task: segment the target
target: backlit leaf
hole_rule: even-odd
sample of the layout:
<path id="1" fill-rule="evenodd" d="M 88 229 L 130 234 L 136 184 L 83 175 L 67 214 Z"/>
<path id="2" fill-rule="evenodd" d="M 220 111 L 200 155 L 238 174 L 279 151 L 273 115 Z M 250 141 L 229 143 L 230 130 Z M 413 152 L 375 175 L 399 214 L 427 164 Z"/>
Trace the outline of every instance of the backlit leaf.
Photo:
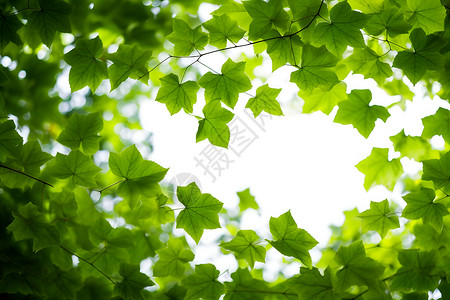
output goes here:
<path id="1" fill-rule="evenodd" d="M 194 50 L 202 50 L 207 45 L 208 41 L 208 35 L 202 31 L 201 26 L 199 26 L 193 29 L 184 21 L 180 19 L 173 19 L 173 32 L 166 38 L 175 45 L 174 49 L 175 55 L 186 56 L 190 55 Z"/>
<path id="2" fill-rule="evenodd" d="M 389 207 L 389 203 L 386 199 L 381 202 L 377 202 L 371 201 L 370 205 L 370 209 L 364 211 L 357 216 L 363 219 L 362 228 L 365 231 L 370 230 L 374 230 L 378 232 L 383 239 L 391 228 L 392 229 L 399 228 L 400 226 L 398 218 L 394 213 L 392 213 Z"/>
<path id="3" fill-rule="evenodd" d="M 178 112 L 183 108 L 187 113 L 193 113 L 193 106 L 197 100 L 197 93 L 199 89 L 198 84 L 194 81 L 188 81 L 181 83 L 177 75 L 173 74 L 170 74 L 160 79 L 161 83 L 161 87 L 158 92 L 157 96 L 155 100 L 162 103 L 166 104 L 167 108 L 172 115 Z"/>
<path id="4" fill-rule="evenodd" d="M 237 26 L 237 22 L 229 17 L 227 14 L 216 16 L 218 15 L 214 15 L 212 19 L 208 21 L 203 23 L 202 26 L 209 31 L 210 35 L 210 44 L 220 48 L 225 48 L 228 40 L 234 43 L 236 43 L 244 37 L 245 31 L 241 28 Z"/>
<path id="5" fill-rule="evenodd" d="M 227 125 L 233 118 L 234 114 L 226 109 L 221 107 L 220 101 L 212 101 L 204 106 L 203 110 L 204 118 L 198 121 L 198 130 L 196 136 L 196 142 L 198 142 L 208 138 L 211 144 L 222 147 L 227 148 L 230 138 L 230 131 Z"/>
<path id="6" fill-rule="evenodd" d="M 220 272 L 216 269 L 214 265 L 210 264 L 201 264 L 195 266 L 195 271 L 193 275 L 188 276 L 182 280 L 182 284 L 188 289 L 187 294 L 185 298 L 186 300 L 203 299 L 214 300 L 218 300 L 225 290 L 224 286 L 218 279 Z"/>
<path id="7" fill-rule="evenodd" d="M 218 214 L 222 208 L 223 203 L 213 197 L 209 194 L 202 194 L 195 182 L 191 182 L 187 187 L 178 186 L 177 191 L 177 197 L 184 206 L 184 208 L 176 218 L 177 228 L 183 228 L 195 241 L 198 244 L 203 233 L 204 229 L 211 229 L 220 228 L 220 222 L 219 224 Z"/>
<path id="8" fill-rule="evenodd" d="M 179 239 L 169 239 L 167 247 L 156 251 L 159 257 L 159 259 L 155 264 L 153 268 L 153 275 L 157 277 L 163 277 L 167 276 L 180 277 L 185 273 L 186 264 L 194 259 L 194 254 L 190 251 L 182 240 L 178 238 Z"/>
<path id="9" fill-rule="evenodd" d="M 256 261 L 264 263 L 265 262 L 266 250 L 264 246 L 259 245 L 260 239 L 258 235 L 252 230 L 240 230 L 237 234 L 235 238 L 228 242 L 221 242 L 220 247 L 234 252 L 236 259 L 242 259 L 246 260 L 251 268 L 253 268 Z"/>
<path id="10" fill-rule="evenodd" d="M 270 88 L 268 84 L 261 86 L 257 89 L 255 97 L 249 99 L 245 108 L 249 108 L 254 113 L 255 119 L 263 110 L 273 115 L 283 115 L 279 102 L 276 99 L 280 93 L 281 89 L 276 89 Z"/>

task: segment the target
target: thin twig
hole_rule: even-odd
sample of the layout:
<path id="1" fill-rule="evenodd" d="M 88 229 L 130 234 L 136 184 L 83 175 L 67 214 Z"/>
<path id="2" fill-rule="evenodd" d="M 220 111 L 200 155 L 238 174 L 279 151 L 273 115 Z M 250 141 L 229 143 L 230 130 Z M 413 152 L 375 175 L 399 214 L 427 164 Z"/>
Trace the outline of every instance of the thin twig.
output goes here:
<path id="1" fill-rule="evenodd" d="M 42 183 L 51 187 L 55 187 L 53 185 L 44 181 L 33 176 L 16 169 L 6 166 L 2 164 L 0 164 L 0 168 L 3 168 L 20 174 L 28 177 L 32 179 Z"/>
<path id="2" fill-rule="evenodd" d="M 109 276 L 97 267 L 92 263 L 76 254 L 64 247 L 65 246 L 60 245 L 59 247 L 70 254 L 77 257 L 78 259 L 83 261 L 88 264 L 100 273 L 106 278 L 113 284 L 115 284 L 115 281 Z"/>

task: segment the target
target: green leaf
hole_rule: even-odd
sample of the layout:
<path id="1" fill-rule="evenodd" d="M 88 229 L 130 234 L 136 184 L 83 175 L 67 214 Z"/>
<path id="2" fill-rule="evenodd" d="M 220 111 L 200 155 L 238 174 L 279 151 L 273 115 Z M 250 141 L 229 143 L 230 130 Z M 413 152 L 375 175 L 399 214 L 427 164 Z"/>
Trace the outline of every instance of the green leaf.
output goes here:
<path id="1" fill-rule="evenodd" d="M 255 118 L 263 111 L 265 111 L 270 114 L 275 115 L 283 115 L 279 102 L 276 99 L 280 93 L 281 89 L 274 89 L 269 87 L 267 83 L 264 85 L 259 87 L 256 91 L 256 96 L 248 100 L 246 108 L 250 108 L 253 113 Z"/>
<path id="2" fill-rule="evenodd" d="M 238 100 L 239 93 L 245 92 L 252 88 L 252 85 L 248 76 L 244 73 L 245 67 L 245 62 L 240 62 L 236 63 L 229 59 L 228 59 L 221 68 L 221 74 L 214 74 L 209 72 L 202 76 L 200 80 L 198 81 L 199 85 L 205 89 L 205 96 L 207 103 L 208 103 L 214 100 L 220 100 L 230 108 L 234 108 Z"/>
<path id="3" fill-rule="evenodd" d="M 191 54 L 194 50 L 202 50 L 207 45 L 208 41 L 208 35 L 202 31 L 201 26 L 191 29 L 189 25 L 184 21 L 180 19 L 173 19 L 173 32 L 166 38 L 175 45 L 174 49 L 175 55 L 183 56 L 187 56 Z"/>
<path id="4" fill-rule="evenodd" d="M 31 12 L 28 18 L 28 26 L 32 27 L 39 32 L 39 35 L 43 43 L 50 48 L 54 38 L 56 31 L 70 33 L 71 31 L 71 24 L 69 16 L 71 12 L 71 5 L 63 1 L 57 0 L 39 0 L 40 10 L 36 10 Z"/>
<path id="5" fill-rule="evenodd" d="M 216 269 L 214 265 L 210 264 L 201 264 L 195 266 L 195 271 L 193 275 L 188 276 L 182 280 L 182 285 L 187 288 L 187 293 L 184 299 L 189 300 L 199 299 L 218 300 L 225 290 L 224 285 L 217 280 L 219 276 L 220 272 Z"/>
<path id="6" fill-rule="evenodd" d="M 308 251 L 317 245 L 318 243 L 308 232 L 303 229 L 299 229 L 289 210 L 287 212 L 281 215 L 277 218 L 271 217 L 269 221 L 270 231 L 273 236 L 274 240 L 268 242 L 283 255 L 295 257 L 308 267 L 311 267 L 312 263 L 310 255 Z"/>
<path id="7" fill-rule="evenodd" d="M 210 35 L 210 44 L 219 48 L 225 48 L 227 44 L 227 40 L 236 43 L 241 39 L 242 39 L 246 31 L 239 27 L 238 26 L 236 21 L 231 19 L 227 14 L 224 14 L 219 16 L 215 15 L 208 21 L 202 24 L 205 29 L 209 31 Z"/>
<path id="8" fill-rule="evenodd" d="M 424 128 L 422 133 L 422 137 L 429 139 L 436 135 L 441 135 L 447 143 L 450 143 L 450 111 L 444 108 L 440 107 L 435 114 L 429 116 L 422 119 L 422 121 Z"/>
<path id="9" fill-rule="evenodd" d="M 161 83 L 161 87 L 158 92 L 157 96 L 155 100 L 162 103 L 165 103 L 167 108 L 172 115 L 178 112 L 183 108 L 185 112 L 189 113 L 193 113 L 193 106 L 197 100 L 197 93 L 199 89 L 198 84 L 194 81 L 188 81 L 181 83 L 177 75 L 173 74 L 170 74 L 160 79 Z"/>
<path id="10" fill-rule="evenodd" d="M 64 59 L 71 67 L 69 75 L 69 81 L 72 92 L 88 86 L 94 93 L 103 80 L 104 79 L 108 78 L 108 73 L 106 63 L 98 58 L 102 57 L 103 47 L 102 42 L 98 36 L 96 38 L 88 40 L 86 39 L 79 39 L 76 43 L 76 47 L 64 55 Z"/>
<path id="11" fill-rule="evenodd" d="M 218 213 L 222 210 L 223 203 L 213 197 L 209 194 L 202 194 L 195 181 L 184 187 L 180 186 L 177 187 L 177 198 L 185 207 L 176 218 L 177 228 L 182 228 L 198 243 L 203 233 L 204 229 L 211 229 L 220 228 Z"/>
<path id="12" fill-rule="evenodd" d="M 393 74 L 392 69 L 389 65 L 381 60 L 381 56 L 371 49 L 367 47 L 365 48 L 358 48 L 354 49 L 353 54 L 344 61 L 352 68 L 353 73 L 360 74 L 364 75 L 364 78 L 373 78 L 380 86 L 384 84 L 385 80 Z"/>
<path id="13" fill-rule="evenodd" d="M 432 274 L 437 262 L 434 252 L 425 252 L 414 249 L 400 251 L 398 254 L 398 260 L 402 266 L 396 273 L 391 285 L 391 290 L 403 290 L 426 291 L 433 291 L 437 286 L 440 279 L 439 275 Z"/>
<path id="14" fill-rule="evenodd" d="M 4 48 L 8 45 L 9 42 L 12 42 L 17 45 L 21 45 L 22 41 L 16 31 L 24 25 L 20 21 L 15 14 L 3 15 L 3 13 L 0 9 L 0 30 L 1 34 L 0 35 L 0 53 L 2 53 Z"/>
<path id="15" fill-rule="evenodd" d="M 239 268 L 231 275 L 232 281 L 230 282 L 225 282 L 226 293 L 224 299 L 225 300 L 255 300 L 266 299 L 266 294 L 270 294 L 271 290 L 269 289 L 264 281 L 253 278 L 248 269 L 243 269 Z"/>
<path id="16" fill-rule="evenodd" d="M 264 0 L 252 0 L 248 1 L 243 1 L 244 6 L 248 13 L 252 18 L 249 30 L 249 40 L 256 40 L 264 36 L 274 26 L 286 30 L 288 26 L 289 16 L 284 10 L 282 0 L 274 0 L 267 2 L 262 1 Z"/>
<path id="17" fill-rule="evenodd" d="M 5 112 L 4 106 L 4 102 L 3 98 L 0 98 L 0 120 L 3 118 L 7 118 L 7 116 Z M 9 81 L 9 79 L 5 73 L 0 69 L 0 87 Z M 1 95 L 0 97 L 2 97 Z"/>
<path id="18" fill-rule="evenodd" d="M 270 57 L 272 62 L 272 72 L 288 63 L 292 65 L 296 65 L 300 61 L 300 57 L 296 57 L 296 53 L 301 48 L 303 44 L 300 39 L 297 35 L 286 37 L 282 37 L 279 32 L 275 30 L 271 30 L 266 36 L 274 39 L 267 40 L 265 43 L 267 44 L 267 53 Z M 274 38 L 275 37 L 280 37 L 278 38 Z"/>
<path id="19" fill-rule="evenodd" d="M 157 277 L 163 277 L 167 276 L 180 277 L 184 275 L 185 269 L 186 264 L 194 259 L 194 254 L 190 250 L 186 249 L 185 243 L 181 238 L 176 239 L 172 238 L 173 239 L 169 239 L 167 247 L 156 251 L 160 259 L 154 264 L 153 269 L 153 275 Z"/>
<path id="20" fill-rule="evenodd" d="M 136 300 L 138 299 L 143 300 L 147 298 L 144 295 L 144 288 L 149 286 L 153 286 L 154 284 L 148 277 L 148 276 L 140 272 L 140 268 L 139 265 L 135 265 L 124 263 L 120 267 L 120 271 L 119 273 L 122 278 L 121 282 L 117 283 L 114 288 L 125 300 Z"/>
<path id="21" fill-rule="evenodd" d="M 78 208 L 74 193 L 71 191 L 67 191 L 65 190 L 59 193 L 50 193 L 50 209 L 54 214 L 56 218 L 65 219 L 70 219 L 76 217 Z"/>
<path id="22" fill-rule="evenodd" d="M 422 219 L 424 224 L 429 224 L 439 232 L 443 229 L 443 216 L 450 214 L 448 210 L 443 204 L 435 202 L 435 193 L 433 189 L 423 188 L 416 192 L 412 192 L 404 196 L 403 197 L 407 204 L 403 210 L 402 217 L 410 219 Z"/>
<path id="23" fill-rule="evenodd" d="M 366 23 L 368 19 L 368 16 L 356 11 L 353 11 L 348 3 L 346 1 L 336 4 L 330 11 L 330 17 L 331 21 L 330 23 L 326 22 L 319 23 L 314 30 L 314 35 L 318 43 L 325 44 L 332 53 L 340 57 L 347 48 L 348 45 L 358 48 L 362 48 L 365 47 L 364 39 L 360 30 Z"/>
<path id="24" fill-rule="evenodd" d="M 359 241 L 347 246 L 340 246 L 335 257 L 335 261 L 342 267 L 336 272 L 337 280 L 336 285 L 339 289 L 344 290 L 353 285 L 366 286 L 370 289 L 377 289 L 379 278 L 384 272 L 385 267 L 380 263 L 371 258 L 367 257 L 365 251 L 363 243 Z"/>
<path id="25" fill-rule="evenodd" d="M 325 46 L 317 48 L 307 44 L 303 46 L 301 65 L 298 70 L 291 73 L 290 81 L 297 84 L 300 89 L 310 94 L 315 88 L 320 88 L 323 90 L 329 90 L 340 81 L 339 80 L 335 72 L 332 68 L 338 62 L 338 58 L 328 51 Z"/>
<path id="26" fill-rule="evenodd" d="M 413 84 L 416 84 L 425 74 L 427 70 L 437 70 L 443 68 L 444 57 L 439 52 L 442 41 L 439 37 L 434 35 L 426 36 L 424 31 L 421 29 L 415 29 L 410 33 L 410 38 L 414 51 L 407 50 L 399 52 L 395 58 L 392 66 L 402 69 L 404 73 Z"/>
<path id="27" fill-rule="evenodd" d="M 350 4 L 353 9 L 357 9 L 363 12 L 364 13 L 374 13 L 381 11 L 383 8 L 383 4 L 384 0 L 348 0 L 349 5 Z"/>
<path id="28" fill-rule="evenodd" d="M 427 160 L 423 162 L 423 171 L 422 180 L 429 180 L 433 181 L 435 189 L 443 188 L 446 192 L 450 192 L 450 152 L 446 152 L 440 159 Z"/>
<path id="29" fill-rule="evenodd" d="M 265 262 L 266 250 L 264 246 L 259 245 L 260 237 L 252 230 L 241 230 L 237 232 L 237 236 L 228 242 L 221 241 L 220 247 L 235 252 L 236 259 L 244 259 L 248 263 L 251 268 L 254 268 L 254 263 L 257 261 L 264 263 Z"/>
<path id="30" fill-rule="evenodd" d="M 380 12 L 373 14 L 367 23 L 365 27 L 366 31 L 370 34 L 376 36 L 380 35 L 385 32 L 386 32 L 389 37 L 395 37 L 400 34 L 406 34 L 410 30 L 412 26 L 410 23 L 406 22 L 404 18 L 405 12 L 397 7 L 387 7 Z"/>
<path id="31" fill-rule="evenodd" d="M 14 221 L 7 227 L 13 234 L 16 241 L 32 238 L 33 240 L 33 251 L 37 252 L 41 249 L 57 245 L 60 243 L 59 233 L 55 226 L 51 225 L 46 222 L 45 217 L 42 213 L 38 211 L 38 207 L 29 202 L 28 204 L 19 208 L 18 213 L 13 213 Z"/>
<path id="32" fill-rule="evenodd" d="M 0 123 L 0 161 L 4 161 L 7 157 L 13 158 L 18 148 L 18 147 L 22 145 L 22 138 L 15 129 L 14 121 L 8 119 L 7 121 Z"/>
<path id="33" fill-rule="evenodd" d="M 334 289 L 333 284 L 331 278 L 331 272 L 329 267 L 325 268 L 324 275 L 321 275 L 318 269 L 313 267 L 312 270 L 301 266 L 300 271 L 300 276 L 291 277 L 288 281 L 288 286 L 293 290 L 298 293 L 300 297 L 299 299 L 308 299 L 327 300 L 331 300 L 338 299 L 338 295 Z"/>
<path id="34" fill-rule="evenodd" d="M 15 158 L 11 160 L 7 160 L 5 164 L 10 167 L 36 177 L 40 174 L 40 167 L 48 161 L 53 158 L 50 154 L 42 151 L 40 144 L 36 141 L 29 141 L 21 147 L 17 147 L 15 154 Z M 11 188 L 24 188 L 33 184 L 37 181 L 17 172 L 0 172 L 0 178 L 4 185 Z"/>
<path id="35" fill-rule="evenodd" d="M 419 27 L 423 29 L 427 35 L 437 31 L 444 31 L 444 20 L 446 16 L 446 10 L 439 0 L 429 0 L 425 1 L 419 0 L 406 0 L 407 4 L 410 10 L 412 10 L 408 12 L 409 17 L 408 21 L 414 24 L 415 27 Z"/>
<path id="36" fill-rule="evenodd" d="M 346 83 L 342 82 L 335 85 L 332 89 L 328 91 L 320 89 L 317 89 L 312 93 L 302 90 L 298 91 L 298 96 L 304 100 L 304 104 L 302 110 L 303 113 L 311 113 L 317 111 L 321 111 L 326 114 L 330 114 L 333 109 L 336 105 L 342 101 L 347 99 L 346 87 Z"/>
<path id="37" fill-rule="evenodd" d="M 401 96 L 402 100 L 412 100 L 414 96 L 414 94 L 410 89 L 402 80 L 397 80 L 395 79 L 390 82 L 386 82 L 382 87 L 389 95 L 394 96 Z"/>
<path id="38" fill-rule="evenodd" d="M 381 202 L 375 202 L 371 201 L 370 205 L 370 209 L 363 212 L 358 215 L 359 218 L 363 219 L 362 229 L 365 233 L 368 230 L 374 230 L 378 232 L 383 239 L 391 228 L 392 229 L 399 228 L 400 226 L 398 218 L 395 214 L 390 211 L 388 199 Z"/>
<path id="39" fill-rule="evenodd" d="M 385 107 L 374 105 L 369 105 L 372 98 L 372 94 L 370 90 L 367 89 L 363 90 L 353 90 L 348 96 L 348 100 L 339 103 L 339 109 L 335 117 L 334 122 L 344 124 L 352 124 L 358 131 L 362 135 L 367 139 L 375 126 L 375 121 L 379 118 L 385 122 L 390 115 L 388 111 Z"/>
<path id="40" fill-rule="evenodd" d="M 99 148 L 99 140 L 102 138 L 97 134 L 103 129 L 103 119 L 99 112 L 86 115 L 82 115 L 75 113 L 70 117 L 66 125 L 57 140 L 57 141 L 73 150 L 78 149 L 81 145 L 81 149 L 86 155 L 91 155 L 97 152 Z"/>
<path id="41" fill-rule="evenodd" d="M 367 191 L 372 187 L 379 184 L 383 185 L 388 189 L 392 191 L 399 178 L 403 173 L 403 168 L 401 164 L 399 159 L 388 160 L 388 149 L 377 148 L 373 148 L 371 154 L 366 158 L 358 163 L 356 167 L 359 171 L 365 175 L 364 186 Z"/>
<path id="42" fill-rule="evenodd" d="M 48 166 L 48 171 L 49 175 L 61 179 L 69 179 L 72 186 L 79 185 L 87 187 L 95 187 L 96 183 L 94 179 L 95 175 L 101 171 L 101 168 L 100 168 L 94 164 L 90 157 L 84 155 L 78 150 L 73 150 L 68 155 L 64 155 L 60 153 L 57 154 L 54 160 L 51 161 Z"/>
<path id="43" fill-rule="evenodd" d="M 240 212 L 242 212 L 248 209 L 248 208 L 252 208 L 256 210 L 260 208 L 255 200 L 255 198 L 252 194 L 251 196 L 250 189 L 248 188 L 242 191 L 238 192 L 237 193 L 237 194 L 239 198 L 239 204 Z"/>
<path id="44" fill-rule="evenodd" d="M 312 21 L 313 18 L 317 13 L 322 4 L 321 13 L 326 9 L 326 5 L 320 0 L 305 0 L 301 1 L 293 0 L 287 0 L 292 13 L 294 21 L 298 21 L 301 27 L 305 27 L 308 23 Z"/>
<path id="45" fill-rule="evenodd" d="M 226 109 L 221 107 L 220 101 L 212 101 L 204 106 L 203 110 L 204 118 L 198 121 L 198 130 L 196 136 L 196 142 L 198 142 L 208 138 L 211 144 L 222 147 L 227 148 L 230 138 L 230 131 L 227 125 L 233 118 L 234 114 Z"/>
<path id="46" fill-rule="evenodd" d="M 148 73 L 147 64 L 151 57 L 152 52 L 148 50 L 143 50 L 136 44 L 132 46 L 130 45 L 121 44 L 116 52 L 107 57 L 114 63 L 108 68 L 109 77 L 111 81 L 111 90 L 115 89 L 129 77 L 133 79 L 140 79 L 143 83 L 147 84 L 149 78 Z"/>
<path id="47" fill-rule="evenodd" d="M 118 153 L 111 153 L 109 159 L 109 165 L 113 174 L 114 174 L 124 179 L 119 185 L 116 193 L 127 201 L 132 210 L 140 200 L 140 195 L 149 198 L 157 196 L 160 192 L 160 188 L 159 183 L 167 173 L 168 169 L 164 168 L 152 161 L 144 160 L 135 145 L 133 145 Z"/>
<path id="48" fill-rule="evenodd" d="M 437 151 L 432 149 L 430 144 L 426 140 L 421 137 L 415 136 L 406 136 L 403 130 L 394 136 L 391 136 L 390 139 L 393 142 L 395 151 L 400 151 L 401 157 L 407 157 L 412 158 L 419 162 L 425 159 L 433 158 L 439 155 Z"/>

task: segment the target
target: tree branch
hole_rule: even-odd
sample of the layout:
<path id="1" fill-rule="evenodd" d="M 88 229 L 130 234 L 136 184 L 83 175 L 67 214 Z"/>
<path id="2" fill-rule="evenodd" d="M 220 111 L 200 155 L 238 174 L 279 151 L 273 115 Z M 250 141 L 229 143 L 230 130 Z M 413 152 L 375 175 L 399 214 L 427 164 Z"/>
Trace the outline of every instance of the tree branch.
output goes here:
<path id="1" fill-rule="evenodd" d="M 51 187 L 55 187 L 53 185 L 44 181 L 33 176 L 16 169 L 6 166 L 2 164 L 0 164 L 0 168 L 3 168 L 20 174 L 28 177 L 32 179 L 42 183 Z"/>
<path id="2" fill-rule="evenodd" d="M 64 247 L 65 246 L 60 245 L 59 247 L 70 254 L 77 257 L 80 260 L 88 264 L 100 273 L 106 278 L 113 284 L 116 284 L 116 282 L 109 276 L 101 270 L 98 268 L 92 263 L 76 254 Z"/>

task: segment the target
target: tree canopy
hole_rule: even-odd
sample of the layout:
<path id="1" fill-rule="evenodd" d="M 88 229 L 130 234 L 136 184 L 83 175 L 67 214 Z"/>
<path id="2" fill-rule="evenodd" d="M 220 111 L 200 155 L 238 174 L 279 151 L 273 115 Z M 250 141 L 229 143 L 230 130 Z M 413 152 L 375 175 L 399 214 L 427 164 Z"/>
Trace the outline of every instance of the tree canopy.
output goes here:
<path id="1" fill-rule="evenodd" d="M 422 299 L 450 298 L 450 109 L 450 0 L 302 0 L 210 0 L 204 1 L 168 0 L 8 0 L 0 1 L 0 295 L 14 299 Z M 230 146 L 230 127 L 237 103 L 247 102 L 245 106 L 256 118 L 263 113 L 283 118 L 279 87 L 272 86 L 255 70 L 268 61 L 274 71 L 281 69 L 298 88 L 298 95 L 290 101 L 302 103 L 301 113 L 334 114 L 334 122 L 350 126 L 367 139 L 379 123 L 388 121 L 394 109 L 407 109 L 409 103 L 425 97 L 442 104 L 436 112 L 422 119 L 423 132 L 413 137 L 403 130 L 389 138 L 393 149 L 373 147 L 371 154 L 355 166 L 364 176 L 365 190 L 381 185 L 389 190 L 402 189 L 402 204 L 391 199 L 370 202 L 370 209 L 346 211 L 343 226 L 336 227 L 318 262 L 312 260 L 310 250 L 318 246 L 317 239 L 299 227 L 290 210 L 250 229 L 240 229 L 240 220 L 247 210 L 258 210 L 258 202 L 248 189 L 236 192 L 240 202 L 235 214 L 223 208 L 221 196 L 206 193 L 194 182 L 177 187 L 173 194 L 163 181 L 169 168 L 149 159 L 153 146 L 149 137 L 137 142 L 124 132 L 141 130 L 138 110 L 126 110 L 130 106 L 138 107 L 142 98 L 164 104 L 170 114 L 186 114 L 199 124 L 191 139 L 225 149 Z M 213 264 L 198 257 L 204 232 L 223 227 L 226 233 L 215 242 L 215 247 L 235 259 L 240 267 L 222 272 Z M 301 264 L 297 275 L 287 278 L 281 271 L 272 282 L 261 276 L 271 251 L 284 256 L 283 268 L 294 262 Z M 373 89 L 350 89 L 344 80 L 358 73 L 398 100 L 387 105 L 375 104 Z M 402 160 L 404 156 L 421 164 L 421 171 L 413 175 L 405 173 Z M 205 58 L 221 54 L 228 57 L 219 70 L 205 64 Z M 208 18 L 201 16 L 203 2 L 215 6 Z M 439 135 L 445 144 L 438 149 L 432 141 Z M 411 93 L 411 86 L 423 86 L 421 94 Z M 247 53 L 231 57 L 231 52 L 247 48 Z M 194 105 L 203 115 L 194 115 Z M 143 261 L 151 262 L 143 271 Z"/>

